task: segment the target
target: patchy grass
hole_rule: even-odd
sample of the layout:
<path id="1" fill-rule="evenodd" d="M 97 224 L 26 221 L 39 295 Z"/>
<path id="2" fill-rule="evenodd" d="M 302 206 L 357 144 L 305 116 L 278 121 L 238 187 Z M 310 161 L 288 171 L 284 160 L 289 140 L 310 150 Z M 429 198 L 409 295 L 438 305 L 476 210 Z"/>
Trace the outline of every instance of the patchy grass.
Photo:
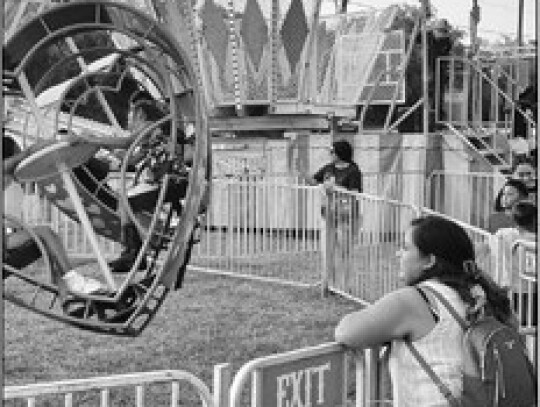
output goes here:
<path id="1" fill-rule="evenodd" d="M 340 317 L 359 306 L 348 301 L 334 296 L 322 299 L 318 289 L 294 288 L 190 272 L 186 277 L 183 289 L 170 293 L 155 319 L 139 337 L 127 338 L 101 335 L 84 331 L 53 321 L 6 303 L 4 311 L 4 385 L 12 385 L 167 369 L 178 369 L 192 372 L 211 387 L 213 366 L 222 363 L 231 363 L 235 372 L 242 365 L 251 359 L 333 340 L 333 329 Z M 132 405 L 134 389 L 119 389 L 110 399 L 121 403 L 116 405 Z M 165 390 L 157 389 L 150 405 L 169 405 Z M 85 402 L 98 399 L 99 393 L 87 395 L 77 401 L 76 405 L 90 405 Z M 196 398 L 194 394 L 188 395 L 181 405 L 192 405 Z"/>

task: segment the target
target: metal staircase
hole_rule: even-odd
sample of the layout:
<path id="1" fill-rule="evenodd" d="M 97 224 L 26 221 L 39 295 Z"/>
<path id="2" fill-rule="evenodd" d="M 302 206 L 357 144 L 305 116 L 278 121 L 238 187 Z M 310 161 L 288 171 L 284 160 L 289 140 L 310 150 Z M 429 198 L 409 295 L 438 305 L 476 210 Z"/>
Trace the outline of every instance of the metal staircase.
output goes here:
<path id="1" fill-rule="evenodd" d="M 505 135 L 489 129 L 468 125 L 456 126 L 448 122 L 444 124 L 450 132 L 459 138 L 466 146 L 470 152 L 487 164 L 504 175 L 510 175 L 512 167 L 512 159 L 510 149 Z"/>
<path id="2" fill-rule="evenodd" d="M 447 57 L 439 59 L 437 65 L 436 90 L 436 121 L 447 129 L 449 133 L 457 137 L 464 144 L 471 155 L 489 165 L 494 171 L 498 171 L 505 175 L 509 174 L 513 165 L 512 142 L 514 130 L 513 121 L 520 115 L 527 124 L 529 131 L 537 126 L 530 113 L 523 110 L 516 101 L 518 93 L 529 85 L 527 72 L 534 62 L 534 56 L 529 53 L 516 53 L 504 58 L 496 57 L 485 59 L 478 58 L 474 60 L 462 57 Z"/>

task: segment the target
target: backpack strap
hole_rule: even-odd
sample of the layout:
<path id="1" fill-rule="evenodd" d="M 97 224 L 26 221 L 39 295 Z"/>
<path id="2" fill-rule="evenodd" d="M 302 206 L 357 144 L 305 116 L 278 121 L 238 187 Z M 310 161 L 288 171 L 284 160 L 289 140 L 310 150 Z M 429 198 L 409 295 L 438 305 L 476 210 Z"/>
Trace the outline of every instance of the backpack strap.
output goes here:
<path id="1" fill-rule="evenodd" d="M 420 365 L 428 375 L 441 393 L 448 401 L 451 407 L 461 407 L 461 403 L 456 399 L 449 389 L 441 380 L 431 367 L 426 361 L 415 346 L 414 346 L 410 340 L 406 340 L 405 342 L 413 356 L 414 356 Z"/>
<path id="2" fill-rule="evenodd" d="M 449 312 L 453 317 L 459 324 L 464 331 L 469 327 L 468 323 L 459 315 L 455 309 L 445 297 L 441 293 L 434 289 L 426 285 L 422 286 L 417 286 L 417 289 L 423 292 L 428 292 L 434 295 L 443 305 Z"/>
<path id="3" fill-rule="evenodd" d="M 461 402 L 451 393 L 450 389 L 446 386 L 420 353 L 409 338 L 405 342 L 405 343 L 412 354 L 436 386 L 440 392 L 448 401 L 451 407 L 461 407 Z M 447 300 L 438 292 L 428 287 L 415 286 L 419 293 L 428 304 L 427 297 L 425 293 L 426 290 L 435 295 L 443 304 L 460 324 L 462 327 L 466 325 L 465 321 L 461 318 Z"/>

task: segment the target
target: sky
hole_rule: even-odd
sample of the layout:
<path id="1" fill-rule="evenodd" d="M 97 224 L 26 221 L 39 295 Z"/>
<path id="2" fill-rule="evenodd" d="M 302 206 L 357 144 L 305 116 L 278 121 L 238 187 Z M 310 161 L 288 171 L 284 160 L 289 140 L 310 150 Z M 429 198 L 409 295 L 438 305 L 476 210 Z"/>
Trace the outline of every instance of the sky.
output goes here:
<path id="1" fill-rule="evenodd" d="M 517 35 L 518 17 L 518 0 L 477 0 L 481 11 L 481 17 L 478 28 L 479 36 L 491 41 L 502 40 L 501 33 L 516 39 Z M 436 18 L 446 18 L 451 25 L 468 33 L 469 29 L 469 14 L 474 0 L 430 0 L 431 5 L 436 11 Z M 524 38 L 526 42 L 535 38 L 536 29 L 535 25 L 538 20 L 538 8 L 534 4 L 540 0 L 524 0 Z M 385 8 L 393 4 L 401 4 L 405 3 L 418 6 L 421 4 L 420 0 L 349 0 L 349 11 L 361 9 L 367 7 L 379 9 Z M 321 14 L 333 14 L 335 10 L 335 0 L 321 0 L 322 4 L 321 9 Z M 264 15 L 269 14 L 271 9 L 269 5 L 272 0 L 258 0 Z M 234 7 L 238 10 L 245 9 L 247 0 L 233 0 Z M 281 9 L 286 10 L 290 5 L 291 0 L 279 0 Z M 309 8 L 316 4 L 316 0 L 303 0 L 304 7 Z M 213 0 L 219 4 L 226 7 L 231 0 Z M 310 10 L 306 10 L 309 15 Z"/>
<path id="2" fill-rule="evenodd" d="M 480 8 L 479 36 L 491 40 L 495 40 L 501 38 L 499 33 L 505 34 L 515 38 L 517 33 L 518 19 L 518 0 L 478 0 L 478 4 Z M 431 0 L 431 5 L 436 11 L 436 17 L 447 19 L 451 25 L 469 31 L 469 15 L 473 0 Z M 535 10 L 535 4 L 539 0 L 524 0 L 524 38 L 526 41 L 535 37 L 535 24 L 538 20 L 538 14 L 539 10 Z M 392 4 L 397 4 L 405 3 L 415 5 L 419 5 L 421 0 L 349 0 L 350 5 L 349 10 L 353 9 L 355 5 L 383 8 Z M 326 7 L 331 8 L 334 0 L 322 0 Z"/>

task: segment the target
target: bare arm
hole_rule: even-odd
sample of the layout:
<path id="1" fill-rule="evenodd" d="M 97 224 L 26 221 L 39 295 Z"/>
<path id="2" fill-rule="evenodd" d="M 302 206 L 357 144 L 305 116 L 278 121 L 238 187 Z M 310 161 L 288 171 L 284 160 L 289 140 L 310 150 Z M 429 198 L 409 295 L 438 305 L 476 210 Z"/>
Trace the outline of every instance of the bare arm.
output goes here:
<path id="1" fill-rule="evenodd" d="M 103 149 L 112 150 L 119 149 L 124 150 L 129 148 L 139 134 L 138 133 L 127 137 L 95 137 L 88 132 L 83 132 L 79 135 L 69 138 L 72 143 L 80 142 L 84 142 L 89 144 L 98 146 Z"/>
<path id="2" fill-rule="evenodd" d="M 373 304 L 362 310 L 348 314 L 338 324 L 335 331 L 335 337 L 336 341 L 350 347 L 362 348 L 381 345 L 396 339 L 400 339 L 410 337 L 414 339 L 422 336 L 431 330 L 435 323 L 427 305 L 413 287 L 405 287 L 388 294 Z"/>

